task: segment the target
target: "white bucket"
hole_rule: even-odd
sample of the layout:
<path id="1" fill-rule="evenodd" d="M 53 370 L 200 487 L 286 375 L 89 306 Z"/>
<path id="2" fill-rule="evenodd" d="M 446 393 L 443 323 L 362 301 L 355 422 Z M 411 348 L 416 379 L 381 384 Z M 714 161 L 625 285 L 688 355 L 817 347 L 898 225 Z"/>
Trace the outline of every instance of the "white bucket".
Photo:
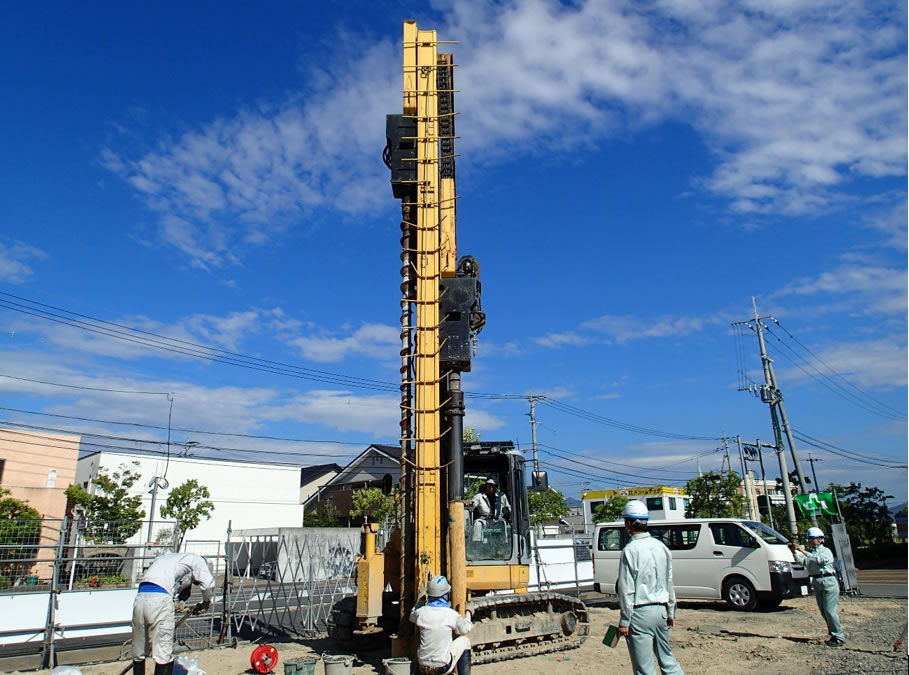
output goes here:
<path id="1" fill-rule="evenodd" d="M 386 675 L 410 675 L 411 671 L 411 659 L 404 657 L 396 657 L 388 659 L 383 659 L 382 663 L 385 667 L 385 671 Z"/>

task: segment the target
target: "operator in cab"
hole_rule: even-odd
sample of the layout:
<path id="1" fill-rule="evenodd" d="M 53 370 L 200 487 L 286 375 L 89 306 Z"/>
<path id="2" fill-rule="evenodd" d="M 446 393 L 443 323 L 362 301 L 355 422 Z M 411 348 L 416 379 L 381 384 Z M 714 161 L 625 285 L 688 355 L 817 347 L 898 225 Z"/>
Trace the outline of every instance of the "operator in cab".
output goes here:
<path id="1" fill-rule="evenodd" d="M 466 619 L 450 606 L 449 595 L 452 588 L 444 576 L 436 576 L 429 582 L 427 592 L 428 600 L 425 605 L 419 603 L 411 612 L 410 619 L 419 629 L 420 641 L 417 653 L 419 672 L 423 675 L 449 675 L 457 667 L 458 675 L 470 675 L 471 665 L 471 645 L 466 635 L 472 628 L 468 613 Z M 459 636 L 453 639 L 455 633 Z"/>
<path id="2" fill-rule="evenodd" d="M 483 487 L 473 499 L 472 504 L 474 519 L 472 538 L 474 542 L 481 541 L 483 537 L 483 529 L 487 520 L 503 520 L 511 522 L 511 508 L 506 495 L 498 491 L 496 479 L 489 477 Z"/>
<path id="3" fill-rule="evenodd" d="M 671 652 L 668 630 L 674 626 L 676 601 L 672 580 L 672 557 L 667 547 L 647 531 L 649 513 L 645 505 L 636 499 L 627 502 L 623 510 L 625 528 L 630 537 L 622 552 L 619 565 L 618 590 L 620 613 L 619 634 L 626 637 L 634 675 L 655 675 L 654 655 L 662 675 L 682 675 L 683 671 Z"/>

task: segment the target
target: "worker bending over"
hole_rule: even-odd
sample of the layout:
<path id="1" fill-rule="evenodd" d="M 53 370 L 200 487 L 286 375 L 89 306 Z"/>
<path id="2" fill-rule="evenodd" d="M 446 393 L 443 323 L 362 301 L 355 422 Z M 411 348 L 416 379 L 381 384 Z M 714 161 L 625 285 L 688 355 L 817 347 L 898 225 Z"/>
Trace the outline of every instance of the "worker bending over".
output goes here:
<path id="1" fill-rule="evenodd" d="M 423 675 L 449 675 L 457 665 L 458 675 L 470 675 L 471 663 L 471 655 L 470 642 L 466 635 L 473 627 L 469 619 L 462 618 L 459 613 L 450 607 L 449 598 L 451 587 L 445 576 L 437 576 L 429 582 L 427 591 L 428 601 L 425 605 L 414 607 L 409 620 L 419 628 L 420 641 L 417 653 L 419 672 Z M 453 633 L 457 633 L 458 637 L 453 640 Z"/>
<path id="2" fill-rule="evenodd" d="M 625 506 L 623 513 L 625 528 L 630 537 L 622 552 L 619 569 L 618 588 L 620 615 L 619 634 L 626 636 L 634 675 L 655 675 L 654 653 L 662 675 L 682 675 L 683 671 L 671 652 L 668 630 L 674 626 L 676 601 L 672 580 L 672 564 L 671 553 L 665 545 L 647 532 L 649 514 L 645 504 L 632 499 Z"/>
<path id="3" fill-rule="evenodd" d="M 824 644 L 833 647 L 839 647 L 845 644 L 845 637 L 838 616 L 839 583 L 836 577 L 833 554 L 824 544 L 824 533 L 819 527 L 810 527 L 806 534 L 808 546 L 813 549 L 810 553 L 797 544 L 790 542 L 789 546 L 794 555 L 796 562 L 805 564 L 811 580 L 819 610 L 827 625 L 829 637 Z"/>
<path id="4" fill-rule="evenodd" d="M 133 636 L 133 675 L 145 675 L 145 658 L 150 654 L 155 662 L 155 675 L 172 675 L 174 666 L 173 657 L 173 644 L 175 625 L 175 601 L 188 599 L 193 585 L 198 585 L 202 593 L 202 601 L 193 608 L 193 612 L 201 612 L 209 607 L 215 582 L 206 560 L 195 553 L 168 553 L 156 558 L 143 576 L 134 603 L 132 624 Z"/>

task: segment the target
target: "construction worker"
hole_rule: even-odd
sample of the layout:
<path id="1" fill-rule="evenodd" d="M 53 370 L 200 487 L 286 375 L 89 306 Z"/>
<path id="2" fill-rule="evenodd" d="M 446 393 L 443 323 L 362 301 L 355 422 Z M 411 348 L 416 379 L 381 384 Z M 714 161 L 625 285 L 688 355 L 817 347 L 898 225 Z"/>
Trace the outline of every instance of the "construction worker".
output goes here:
<path id="1" fill-rule="evenodd" d="M 145 657 L 151 655 L 155 662 L 154 675 L 171 675 L 174 669 L 173 654 L 173 643 L 175 627 L 175 603 L 188 600 L 193 585 L 198 585 L 202 593 L 202 601 L 193 607 L 193 613 L 199 613 L 210 607 L 212 592 L 215 582 L 206 559 L 194 553 L 168 553 L 156 558 L 143 576 L 134 603 L 132 624 L 133 636 L 133 675 L 145 675 Z"/>
<path id="2" fill-rule="evenodd" d="M 655 675 L 654 653 L 662 675 L 681 675 L 683 671 L 671 652 L 668 630 L 674 626 L 676 601 L 672 580 L 672 555 L 665 545 L 647 532 L 649 514 L 645 504 L 636 500 L 630 500 L 623 509 L 625 528 L 630 537 L 622 552 L 619 565 L 618 588 L 620 615 L 619 634 L 626 636 L 634 675 Z"/>
<path id="3" fill-rule="evenodd" d="M 819 610 L 827 625 L 829 637 L 824 644 L 831 647 L 839 647 L 845 645 L 845 637 L 838 616 L 839 583 L 836 577 L 833 554 L 824 544 L 824 533 L 819 527 L 810 527 L 806 534 L 808 546 L 812 549 L 810 553 L 796 543 L 790 542 L 789 547 L 793 552 L 796 562 L 805 564 L 811 580 Z"/>
<path id="4" fill-rule="evenodd" d="M 411 612 L 410 621 L 418 627 L 420 632 L 420 642 L 417 652 L 419 671 L 423 675 L 448 675 L 457 667 L 458 675 L 470 675 L 471 663 L 471 646 L 466 634 L 473 628 L 469 618 L 462 618 L 459 613 L 450 607 L 449 596 L 452 587 L 444 576 L 437 576 L 430 580 L 427 590 L 428 602 L 423 606 L 420 602 Z M 458 637 L 453 640 L 453 633 L 457 633 Z"/>
<path id="5" fill-rule="evenodd" d="M 474 516 L 473 532 L 472 541 L 478 542 L 483 540 L 483 531 L 486 521 L 503 520 L 510 520 L 511 514 L 511 509 L 506 495 L 497 491 L 497 482 L 491 476 L 485 483 L 483 487 L 473 499 L 472 504 Z"/>

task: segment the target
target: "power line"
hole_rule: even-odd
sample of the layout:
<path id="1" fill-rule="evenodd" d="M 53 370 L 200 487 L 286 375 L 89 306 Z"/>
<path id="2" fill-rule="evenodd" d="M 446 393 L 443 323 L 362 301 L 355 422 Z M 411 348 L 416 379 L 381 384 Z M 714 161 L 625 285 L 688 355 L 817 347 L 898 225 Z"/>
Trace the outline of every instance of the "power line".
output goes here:
<path id="1" fill-rule="evenodd" d="M 857 396 L 843 387 L 834 380 L 806 361 L 804 363 L 818 374 L 816 375 L 805 369 L 802 365 L 791 358 L 785 352 L 777 352 L 811 378 L 839 397 L 867 411 L 888 419 L 905 420 L 905 416 L 900 416 L 872 404 L 865 403 Z M 784 347 L 798 359 L 803 358 L 772 331 L 765 324 L 765 330 L 776 339 L 780 346 Z"/>
<path id="2" fill-rule="evenodd" d="M 538 447 L 543 447 L 558 451 L 569 455 L 605 464 L 615 465 L 647 472 L 651 472 L 656 471 L 670 473 L 690 473 L 685 471 L 668 471 L 661 469 L 641 466 L 622 463 L 572 452 L 542 443 L 538 443 Z M 612 471 L 613 470 L 603 466 L 604 469 Z"/>
<path id="3" fill-rule="evenodd" d="M 38 380 L 16 376 L 0 373 L 0 377 L 29 382 L 52 386 L 95 391 L 129 394 L 156 395 L 169 395 L 168 392 L 138 391 L 134 390 L 123 390 L 106 388 L 75 385 Z"/>
<path id="4" fill-rule="evenodd" d="M 655 477 L 631 473 L 610 469 L 574 459 L 548 449 L 543 449 L 541 452 L 573 464 L 619 475 L 642 479 L 647 479 L 668 482 L 686 482 L 679 479 L 670 479 L 659 477 Z"/>
<path id="5" fill-rule="evenodd" d="M 881 407 L 889 410 L 899 416 L 899 419 L 905 420 L 906 416 L 904 412 L 895 409 L 872 396 L 845 377 L 839 373 L 823 359 L 800 341 L 785 327 L 774 317 L 770 317 L 789 337 L 821 363 L 832 373 L 850 387 L 854 389 Z"/>
<path id="6" fill-rule="evenodd" d="M 898 464 L 879 457 L 874 457 L 841 448 L 828 442 L 815 438 L 793 428 L 793 432 L 800 441 L 824 451 L 837 455 L 850 460 L 878 466 L 893 468 L 907 468 L 907 464 Z"/>

